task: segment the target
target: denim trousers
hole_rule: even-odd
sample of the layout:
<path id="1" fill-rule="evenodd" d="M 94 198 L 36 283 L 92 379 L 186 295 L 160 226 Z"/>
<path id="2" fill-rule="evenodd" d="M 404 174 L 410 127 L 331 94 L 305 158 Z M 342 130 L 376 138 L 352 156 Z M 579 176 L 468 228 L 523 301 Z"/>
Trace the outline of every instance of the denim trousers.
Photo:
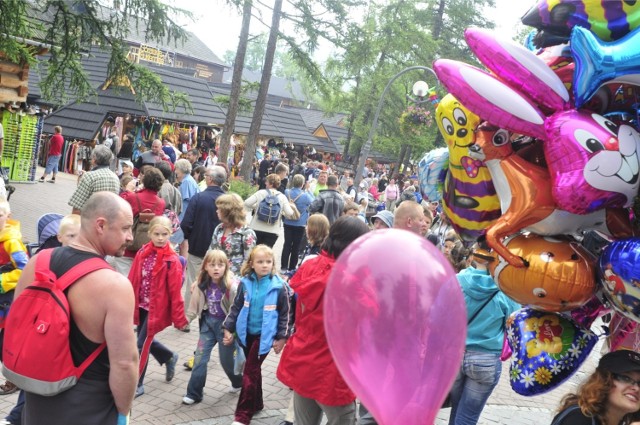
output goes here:
<path id="1" fill-rule="evenodd" d="M 235 413 L 235 421 L 239 422 L 245 425 L 249 424 L 253 415 L 264 408 L 263 400 L 261 366 L 268 354 L 259 355 L 260 335 L 253 335 L 247 334 L 246 347 L 243 347 L 246 357 L 246 361 L 243 375 L 242 386 Z"/>
<path id="2" fill-rule="evenodd" d="M 173 351 L 168 348 L 154 338 L 150 346 L 150 354 L 162 365 L 172 359 L 173 355 Z M 137 344 L 138 350 L 140 353 L 147 337 L 147 327 L 148 311 L 141 308 L 139 308 L 139 318 L 138 335 Z M 139 379 L 138 386 L 143 385 L 144 379 L 146 372 L 147 366 L 146 364 Z"/>
<path id="3" fill-rule="evenodd" d="M 499 353 L 491 353 L 475 351 L 465 351 L 462 366 L 450 392 L 452 406 L 448 425 L 476 425 L 480 415 L 491 393 L 499 381 L 502 369 Z"/>
<path id="4" fill-rule="evenodd" d="M 203 398 L 203 389 L 205 385 L 207 376 L 208 364 L 213 349 L 217 344 L 219 348 L 219 352 L 220 362 L 224 371 L 231 382 L 232 387 L 239 388 L 242 386 L 242 376 L 234 374 L 234 356 L 235 345 L 223 345 L 223 335 L 222 324 L 225 319 L 217 319 L 205 311 L 203 318 L 200 322 L 200 333 L 195 354 L 193 368 L 188 384 L 186 396 L 196 401 L 201 401 Z"/>

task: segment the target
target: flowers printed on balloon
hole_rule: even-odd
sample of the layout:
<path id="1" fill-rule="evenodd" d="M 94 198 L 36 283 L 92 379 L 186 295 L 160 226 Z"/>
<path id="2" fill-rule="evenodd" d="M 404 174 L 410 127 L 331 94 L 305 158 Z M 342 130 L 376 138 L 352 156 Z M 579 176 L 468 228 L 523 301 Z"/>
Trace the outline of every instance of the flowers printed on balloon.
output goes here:
<path id="1" fill-rule="evenodd" d="M 509 344 L 513 352 L 510 368 L 509 376 L 512 389 L 519 394 L 529 396 L 544 393 L 558 386 L 571 376 L 580 366 L 588 356 L 598 339 L 596 335 L 587 329 L 582 328 L 560 315 L 524 308 L 514 313 L 507 321 L 507 336 Z"/>

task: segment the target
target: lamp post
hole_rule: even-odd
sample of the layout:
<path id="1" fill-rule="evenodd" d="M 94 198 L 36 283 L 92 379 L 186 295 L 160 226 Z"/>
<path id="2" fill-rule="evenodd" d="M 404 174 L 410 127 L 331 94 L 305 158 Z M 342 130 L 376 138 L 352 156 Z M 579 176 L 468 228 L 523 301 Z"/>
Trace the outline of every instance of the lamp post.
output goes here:
<path id="1" fill-rule="evenodd" d="M 374 136 L 385 95 L 394 81 L 401 76 L 410 71 L 417 70 L 422 70 L 430 73 L 437 79 L 435 72 L 431 68 L 424 66 L 412 66 L 402 70 L 392 77 L 387 84 L 384 89 L 379 100 L 372 124 L 368 136 L 368 138 L 363 147 L 361 153 L 356 171 L 355 182 L 357 188 L 362 178 L 362 173 L 364 169 L 367 157 L 368 157 L 371 149 L 372 141 L 373 136 Z M 424 95 L 428 93 L 428 85 L 423 81 L 417 81 L 414 85 L 412 90 L 415 96 L 419 97 L 419 100 L 412 99 L 416 104 L 425 103 L 428 99 L 424 99 Z"/>

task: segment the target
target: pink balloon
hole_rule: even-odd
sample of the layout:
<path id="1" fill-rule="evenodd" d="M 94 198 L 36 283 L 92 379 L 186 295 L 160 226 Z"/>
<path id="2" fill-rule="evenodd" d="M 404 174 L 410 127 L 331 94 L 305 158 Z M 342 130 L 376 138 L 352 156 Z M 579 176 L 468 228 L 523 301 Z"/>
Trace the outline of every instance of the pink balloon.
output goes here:
<path id="1" fill-rule="evenodd" d="M 371 232 L 359 238 L 344 251 L 336 262 L 328 283 L 325 295 L 325 328 L 330 349 L 340 372 L 350 387 L 381 425 L 421 425 L 433 422 L 458 372 L 465 346 L 467 316 L 464 299 L 453 269 L 443 255 L 427 240 L 404 230 L 390 229 Z"/>

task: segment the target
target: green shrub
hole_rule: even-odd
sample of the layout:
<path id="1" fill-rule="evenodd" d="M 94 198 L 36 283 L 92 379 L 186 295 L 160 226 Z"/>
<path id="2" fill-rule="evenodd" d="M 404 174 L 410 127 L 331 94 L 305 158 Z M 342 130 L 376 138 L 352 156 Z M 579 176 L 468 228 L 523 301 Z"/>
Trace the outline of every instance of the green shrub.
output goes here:
<path id="1" fill-rule="evenodd" d="M 235 178 L 230 180 L 229 192 L 237 193 L 244 200 L 245 200 L 254 193 L 258 190 L 258 187 L 246 182 L 240 178 Z"/>

